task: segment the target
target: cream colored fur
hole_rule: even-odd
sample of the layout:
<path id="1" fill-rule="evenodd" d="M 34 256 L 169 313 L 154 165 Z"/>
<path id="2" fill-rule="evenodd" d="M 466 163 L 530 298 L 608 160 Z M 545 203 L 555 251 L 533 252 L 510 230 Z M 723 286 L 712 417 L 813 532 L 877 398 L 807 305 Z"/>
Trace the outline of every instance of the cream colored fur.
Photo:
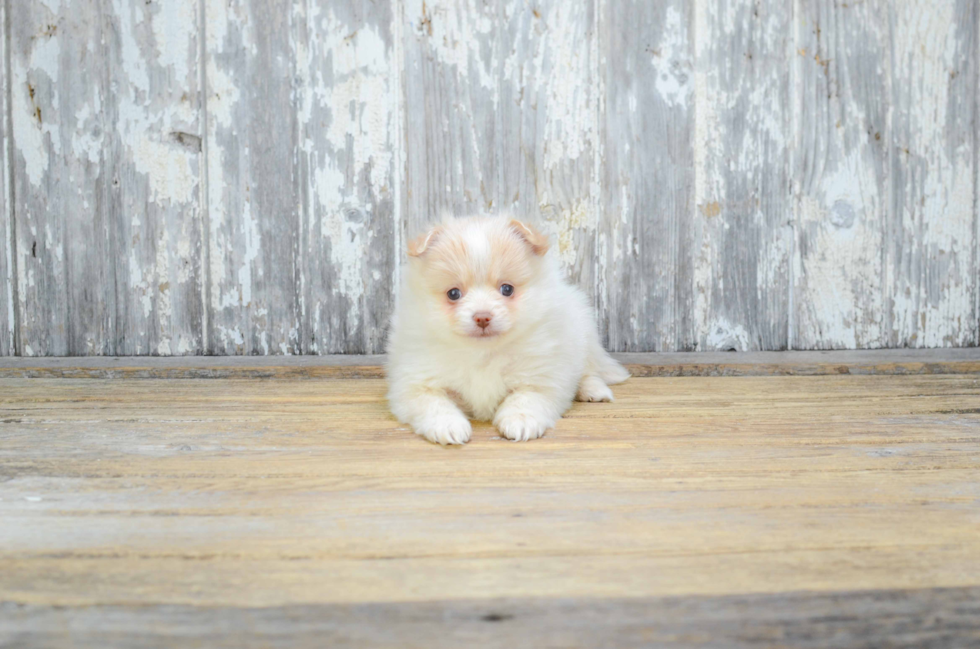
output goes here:
<path id="1" fill-rule="evenodd" d="M 548 240 L 528 225 L 502 217 L 471 217 L 448 221 L 410 243 L 408 264 L 389 331 L 388 352 L 389 403 L 395 416 L 430 441 L 442 444 L 464 444 L 471 438 L 470 418 L 492 421 L 502 436 L 519 442 L 539 438 L 552 428 L 575 398 L 584 401 L 612 401 L 613 395 L 608 386 L 625 380 L 630 375 L 602 348 L 590 306 L 582 292 L 565 281 L 553 256 L 547 254 Z M 510 298 L 500 292 L 503 283 L 515 287 Z M 452 301 L 447 294 L 455 287 L 462 297 Z M 474 318 L 492 318 L 484 330 Z"/>

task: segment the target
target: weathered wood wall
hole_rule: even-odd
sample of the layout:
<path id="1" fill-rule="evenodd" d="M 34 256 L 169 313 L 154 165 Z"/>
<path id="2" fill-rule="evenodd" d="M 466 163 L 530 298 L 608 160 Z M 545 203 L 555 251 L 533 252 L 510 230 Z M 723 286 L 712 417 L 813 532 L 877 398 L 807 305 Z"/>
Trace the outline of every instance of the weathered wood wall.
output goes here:
<path id="1" fill-rule="evenodd" d="M 0 355 L 369 353 L 381 351 L 405 239 L 444 212 L 509 211 L 540 223 L 551 233 L 561 262 L 596 302 L 601 330 L 615 351 L 962 346 L 980 343 L 980 242 L 977 192 L 980 181 L 980 10 L 975 0 L 663 0 L 282 0 L 0 0 L 2 79 L 0 218 Z"/>

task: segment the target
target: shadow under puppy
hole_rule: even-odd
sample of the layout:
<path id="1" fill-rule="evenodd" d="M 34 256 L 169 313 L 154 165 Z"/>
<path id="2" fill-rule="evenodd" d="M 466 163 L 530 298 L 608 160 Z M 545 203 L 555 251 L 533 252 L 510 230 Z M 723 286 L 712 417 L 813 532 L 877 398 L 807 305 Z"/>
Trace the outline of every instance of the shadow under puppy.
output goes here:
<path id="1" fill-rule="evenodd" d="M 626 380 L 630 374 L 604 351 L 585 294 L 565 281 L 554 256 L 547 255 L 548 239 L 525 223 L 503 217 L 479 217 L 449 220 L 410 243 L 408 253 L 410 259 L 392 320 L 388 346 L 389 401 L 393 415 L 430 441 L 442 444 L 464 444 L 471 436 L 470 418 L 492 421 L 503 437 L 519 442 L 544 436 L 576 399 L 583 401 L 612 401 L 613 395 L 608 386 Z"/>

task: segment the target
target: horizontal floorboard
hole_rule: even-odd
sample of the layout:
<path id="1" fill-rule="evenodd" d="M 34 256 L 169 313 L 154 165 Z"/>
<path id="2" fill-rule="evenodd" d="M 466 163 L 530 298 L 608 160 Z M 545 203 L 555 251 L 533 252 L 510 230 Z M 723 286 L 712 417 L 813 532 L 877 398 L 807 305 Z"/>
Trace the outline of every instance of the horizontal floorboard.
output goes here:
<path id="1" fill-rule="evenodd" d="M 460 449 L 427 444 L 389 415 L 383 379 L 283 380 L 96 379 L 4 378 L 0 389 L 0 646 L 309 646 L 641 646 L 970 646 L 977 642 L 977 590 L 980 586 L 980 378 L 977 374 L 837 375 L 634 378 L 614 388 L 615 403 L 576 404 L 545 438 L 521 445 L 503 441 L 487 423 L 476 423 L 472 442 Z"/>
<path id="2" fill-rule="evenodd" d="M 4 633 L 9 646 L 101 648 L 119 646 L 166 649 L 178 639 L 181 647 L 291 647 L 379 647 L 418 648 L 474 646 L 507 649 L 515 647 L 691 647 L 720 649 L 789 646 L 801 649 L 909 647 L 966 648 L 980 645 L 980 587 L 943 589 L 732 595 L 710 597 L 506 599 L 340 605 L 299 605 L 263 608 L 207 608 L 179 606 L 57 608 L 41 606 L 0 604 L 0 616 L 6 621 Z"/>

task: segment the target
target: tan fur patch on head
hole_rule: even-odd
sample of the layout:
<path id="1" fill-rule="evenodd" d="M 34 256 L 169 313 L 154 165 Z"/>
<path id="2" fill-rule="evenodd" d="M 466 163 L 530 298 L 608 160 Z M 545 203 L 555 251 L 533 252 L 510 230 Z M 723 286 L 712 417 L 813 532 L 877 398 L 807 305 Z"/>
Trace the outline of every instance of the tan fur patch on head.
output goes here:
<path id="1" fill-rule="evenodd" d="M 548 242 L 546 237 L 523 223 L 496 217 L 469 217 L 445 223 L 410 245 L 409 255 L 419 259 L 419 268 L 430 290 L 440 292 L 453 288 L 467 289 L 483 285 L 498 288 L 503 283 L 518 285 L 528 282 L 534 273 L 534 256 L 547 252 Z"/>
<path id="2" fill-rule="evenodd" d="M 493 285 L 498 285 L 502 283 L 523 284 L 529 280 L 533 272 L 530 259 L 529 248 L 522 237 L 514 235 L 514 231 L 509 227 L 494 230 L 489 235 L 490 257 L 487 272 L 487 282 Z"/>
<path id="3" fill-rule="evenodd" d="M 437 241 L 429 245 L 428 251 L 423 260 L 423 274 L 432 290 L 439 292 L 455 287 L 462 289 L 472 284 L 475 279 L 472 266 L 465 243 L 451 228 L 448 232 L 442 232 Z"/>

